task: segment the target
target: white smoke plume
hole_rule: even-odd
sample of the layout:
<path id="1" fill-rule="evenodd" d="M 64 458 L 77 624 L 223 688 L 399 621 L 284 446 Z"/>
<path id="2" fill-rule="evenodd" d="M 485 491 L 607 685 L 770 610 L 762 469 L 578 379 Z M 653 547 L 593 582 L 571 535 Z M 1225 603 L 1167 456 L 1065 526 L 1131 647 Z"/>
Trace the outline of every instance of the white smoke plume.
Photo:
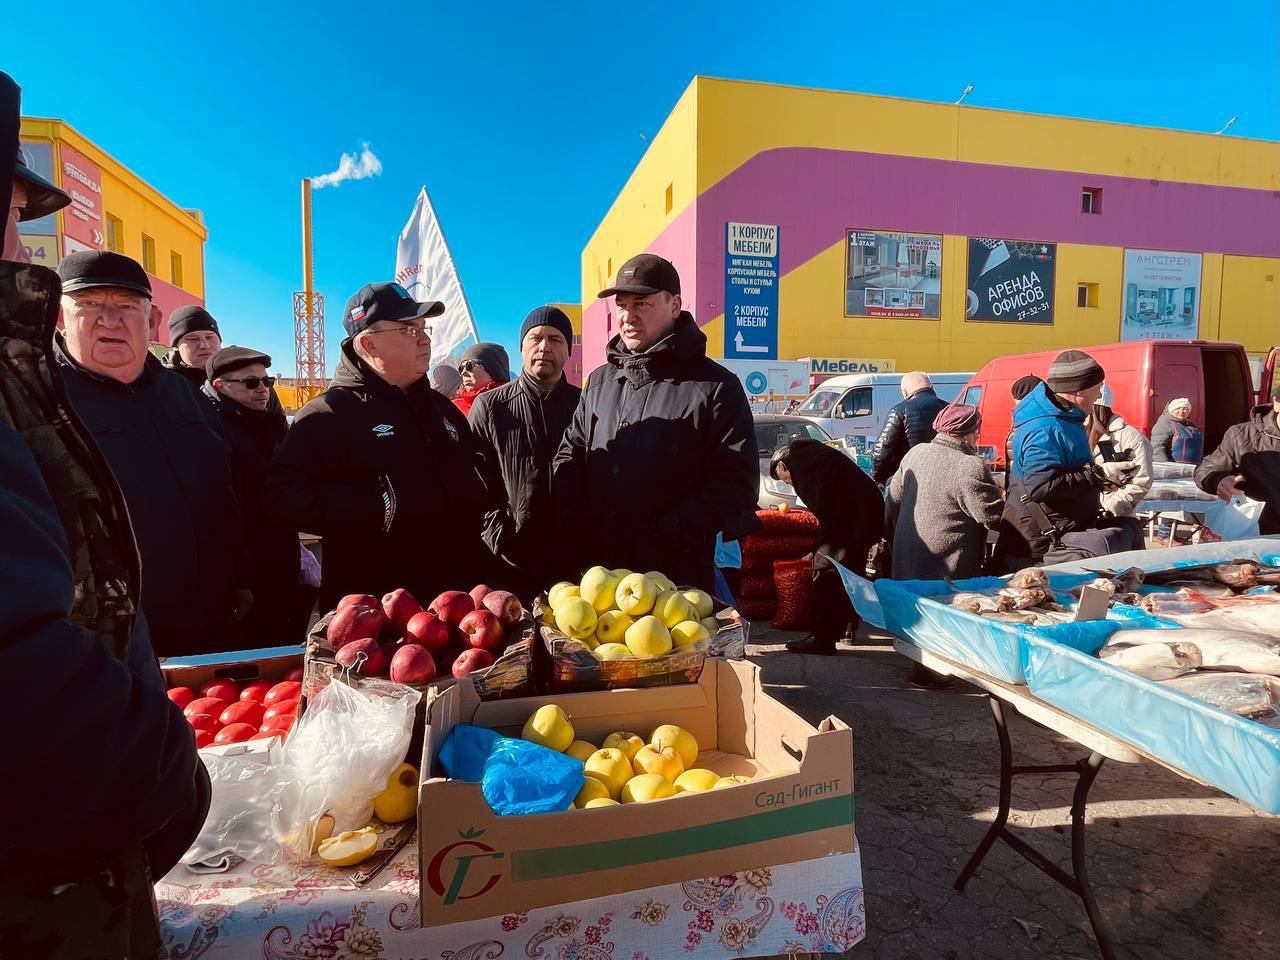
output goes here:
<path id="1" fill-rule="evenodd" d="M 367 143 L 363 143 L 360 154 L 342 154 L 337 170 L 311 178 L 313 187 L 317 189 L 329 186 L 336 186 L 347 180 L 358 180 L 380 175 L 382 171 L 382 165 Z"/>

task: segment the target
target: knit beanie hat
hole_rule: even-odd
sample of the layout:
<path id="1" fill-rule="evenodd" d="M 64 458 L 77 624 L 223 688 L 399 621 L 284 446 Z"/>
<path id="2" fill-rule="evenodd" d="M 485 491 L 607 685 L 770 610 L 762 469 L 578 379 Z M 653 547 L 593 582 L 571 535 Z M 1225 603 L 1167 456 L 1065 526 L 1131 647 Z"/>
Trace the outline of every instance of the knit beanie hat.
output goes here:
<path id="1" fill-rule="evenodd" d="M 1050 365 L 1047 381 L 1047 387 L 1055 393 L 1077 393 L 1102 383 L 1106 377 L 1102 367 L 1088 354 L 1078 350 L 1066 350 L 1059 354 Z"/>
<path id="2" fill-rule="evenodd" d="M 220 332 L 216 320 L 202 307 L 195 305 L 184 305 L 174 310 L 167 320 L 167 325 L 171 345 L 176 346 L 183 336 L 189 333 L 201 331 L 210 331 L 220 336 Z"/>
<path id="3" fill-rule="evenodd" d="M 544 305 L 536 308 L 527 315 L 520 329 L 519 342 L 523 347 L 523 341 L 527 333 L 532 329 L 539 326 L 551 326 L 558 330 L 565 338 L 567 344 L 572 346 L 574 336 L 571 322 L 566 314 L 558 308 L 552 305 Z"/>
<path id="4" fill-rule="evenodd" d="M 1026 396 L 1039 384 L 1043 382 L 1042 378 L 1029 374 L 1020 378 L 1013 383 L 1011 390 L 1012 397 L 1016 400 L 1021 400 Z"/>
<path id="5" fill-rule="evenodd" d="M 456 367 L 446 363 L 440 363 L 430 371 L 429 381 L 432 388 L 447 398 L 451 398 L 456 394 L 460 384 L 460 374 Z"/>
<path id="6" fill-rule="evenodd" d="M 473 360 L 479 363 L 497 382 L 505 383 L 511 380 L 508 354 L 502 346 L 496 343 L 488 342 L 481 342 L 468 347 L 461 356 L 461 361 Z"/>

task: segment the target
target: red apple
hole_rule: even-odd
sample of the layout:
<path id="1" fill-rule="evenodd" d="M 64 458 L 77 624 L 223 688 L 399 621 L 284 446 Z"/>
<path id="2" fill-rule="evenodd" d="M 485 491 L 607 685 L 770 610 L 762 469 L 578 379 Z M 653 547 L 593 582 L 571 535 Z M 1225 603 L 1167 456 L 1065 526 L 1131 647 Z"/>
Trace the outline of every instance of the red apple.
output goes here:
<path id="1" fill-rule="evenodd" d="M 383 672 L 386 666 L 386 660 L 376 639 L 366 638 L 346 643 L 335 655 L 335 660 L 340 666 L 349 668 L 359 675 L 369 677 L 375 676 Z"/>
<path id="2" fill-rule="evenodd" d="M 196 730 L 194 734 L 195 744 L 198 749 L 213 745 L 215 737 L 215 733 L 210 730 Z"/>
<path id="3" fill-rule="evenodd" d="M 304 677 L 304 670 L 302 667 L 298 667 L 291 670 L 285 675 L 284 680 L 301 682 Z"/>
<path id="4" fill-rule="evenodd" d="M 262 721 L 264 709 L 261 703 L 253 701 L 238 701 L 225 708 L 219 716 L 219 721 L 224 727 L 239 723 L 250 723 L 256 728 Z"/>
<path id="5" fill-rule="evenodd" d="M 435 654 L 441 651 L 450 643 L 450 632 L 447 624 L 432 613 L 422 612 L 412 617 L 406 626 L 406 641 L 418 644 Z"/>
<path id="6" fill-rule="evenodd" d="M 379 606 L 379 601 L 375 596 L 367 594 L 351 594 L 343 597 L 338 603 L 334 611 L 340 610 L 353 605 L 363 605 L 376 608 Z"/>
<path id="7" fill-rule="evenodd" d="M 492 591 L 492 588 L 484 584 L 478 584 L 468 592 L 476 609 L 480 608 L 484 597 Z"/>
<path id="8" fill-rule="evenodd" d="M 483 604 L 485 608 L 496 616 L 504 628 L 514 627 L 524 617 L 524 610 L 521 602 L 518 597 L 508 591 L 498 590 L 489 593 L 484 597 Z"/>
<path id="9" fill-rule="evenodd" d="M 190 726 L 197 731 L 205 731 L 211 734 L 216 733 L 222 726 L 217 717 L 209 714 L 198 714 L 187 718 Z"/>
<path id="10" fill-rule="evenodd" d="M 327 638 L 334 650 L 339 650 L 346 644 L 355 640 L 377 638 L 385 621 L 381 608 L 356 604 L 338 610 L 330 621 L 327 630 Z"/>
<path id="11" fill-rule="evenodd" d="M 263 704 L 268 707 L 280 701 L 295 700 L 301 696 L 301 683 L 297 681 L 282 681 L 271 688 L 264 697 Z"/>
<path id="12" fill-rule="evenodd" d="M 264 680 L 258 680 L 247 683 L 239 695 L 240 702 L 249 701 L 261 703 L 267 693 L 274 685 L 274 681 Z"/>
<path id="13" fill-rule="evenodd" d="M 402 631 L 408 622 L 413 616 L 422 611 L 420 603 L 406 590 L 401 587 L 386 594 L 382 599 L 382 610 L 387 619 Z"/>
<path id="14" fill-rule="evenodd" d="M 435 613 L 437 617 L 446 623 L 455 626 L 459 625 L 465 615 L 475 609 L 475 604 L 470 595 L 464 592 L 455 590 L 444 592 L 437 596 L 428 608 L 429 612 Z"/>
<path id="15" fill-rule="evenodd" d="M 473 611 L 465 616 L 459 626 L 465 640 L 469 646 L 493 651 L 501 648 L 503 637 L 502 625 L 492 612 L 483 609 Z"/>
<path id="16" fill-rule="evenodd" d="M 475 671 L 489 667 L 495 662 L 493 655 L 487 650 L 479 648 L 472 648 L 462 652 L 452 666 L 452 675 L 457 679 L 465 678 Z"/>
<path id="17" fill-rule="evenodd" d="M 216 678 L 202 685 L 199 691 L 200 697 L 215 697 L 233 702 L 239 699 L 240 687 L 235 681 L 225 678 Z"/>
<path id="18" fill-rule="evenodd" d="M 296 715 L 299 705 L 299 700 L 282 701 L 272 705 L 265 710 L 261 722 L 261 726 L 268 726 L 278 719 L 287 719 L 291 722 Z"/>
<path id="19" fill-rule="evenodd" d="M 167 695 L 170 700 L 181 709 L 186 707 L 196 697 L 190 688 L 183 686 L 170 688 L 167 692 Z"/>
<path id="20" fill-rule="evenodd" d="M 207 714 L 216 717 L 229 705 L 229 701 L 221 698 L 203 697 L 191 701 L 184 709 L 184 716 L 189 718 L 199 714 Z"/>
<path id="21" fill-rule="evenodd" d="M 397 683 L 417 683 L 429 681 L 437 675 L 437 667 L 430 651 L 421 645 L 413 643 L 405 643 L 400 646 L 391 661 L 390 670 L 390 679 Z"/>
<path id="22" fill-rule="evenodd" d="M 214 743 L 218 745 L 240 742 L 247 740 L 257 732 L 256 726 L 248 723 L 236 723 L 224 727 L 215 735 Z"/>

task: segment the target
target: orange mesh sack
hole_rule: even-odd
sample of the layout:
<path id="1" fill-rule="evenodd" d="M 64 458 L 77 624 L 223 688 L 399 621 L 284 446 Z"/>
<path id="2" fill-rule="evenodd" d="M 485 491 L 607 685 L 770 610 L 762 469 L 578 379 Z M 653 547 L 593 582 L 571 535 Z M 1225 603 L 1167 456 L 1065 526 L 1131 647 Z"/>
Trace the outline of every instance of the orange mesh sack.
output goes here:
<path id="1" fill-rule="evenodd" d="M 777 510 L 758 510 L 756 514 L 763 526 L 761 533 L 767 536 L 797 534 L 811 534 L 817 531 L 819 524 L 815 515 L 806 510 L 793 510 L 783 513 Z"/>
<path id="2" fill-rule="evenodd" d="M 774 581 L 777 598 L 777 607 L 772 625 L 777 629 L 788 630 L 804 630 L 810 627 L 814 597 L 811 560 L 780 560 L 774 562 Z"/>

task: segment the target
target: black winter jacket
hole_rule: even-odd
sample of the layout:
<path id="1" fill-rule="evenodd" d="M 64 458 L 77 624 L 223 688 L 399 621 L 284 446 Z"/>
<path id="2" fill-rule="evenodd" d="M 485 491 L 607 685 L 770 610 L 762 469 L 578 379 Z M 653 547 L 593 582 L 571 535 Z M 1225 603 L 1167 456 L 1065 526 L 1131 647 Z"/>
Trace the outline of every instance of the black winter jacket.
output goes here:
<path id="1" fill-rule="evenodd" d="M 205 653 L 228 649 L 227 631 L 234 608 L 233 590 L 244 586 L 238 570 L 243 545 L 241 512 L 233 490 L 230 450 L 208 401 L 178 375 L 164 369 L 154 355 L 147 358 L 141 375 L 130 385 L 87 371 L 66 353 L 59 335 L 54 344 L 72 406 L 93 434 L 124 493 L 142 560 L 142 605 L 150 626 L 153 644 L 159 656 Z"/>
<path id="2" fill-rule="evenodd" d="M 555 462 L 553 485 L 560 515 L 582 533 L 579 564 L 662 572 L 678 584 L 713 589 L 715 535 L 755 507 L 758 495 L 759 463 L 752 418 L 741 383 L 735 375 L 706 357 L 706 339 L 688 312 L 681 312 L 672 334 L 639 355 L 626 349 L 617 335 L 608 343 L 606 364 L 593 371 Z"/>
<path id="3" fill-rule="evenodd" d="M 936 434 L 933 423 L 937 415 L 948 403 L 937 396 L 932 388 L 927 387 L 917 391 L 891 408 L 872 455 L 872 479 L 879 484 L 886 484 L 896 472 L 907 451 L 918 444 L 930 442 Z"/>
<path id="4" fill-rule="evenodd" d="M 161 362 L 165 368 L 180 375 L 185 380 L 193 385 L 197 390 L 201 390 L 207 381 L 206 370 L 189 366 L 183 361 L 177 348 L 173 347 Z"/>
<path id="5" fill-rule="evenodd" d="M 522 372 L 516 380 L 478 395 L 467 418 L 482 455 L 500 470 L 506 493 L 506 503 L 488 514 L 485 539 L 492 550 L 515 568 L 517 592 L 526 599 L 560 579 L 573 575 L 560 548 L 566 530 L 558 531 L 551 489 L 552 464 L 579 402 L 582 390 L 563 379 L 544 396 L 527 372 Z"/>
<path id="6" fill-rule="evenodd" d="M 407 589 L 425 606 L 446 589 L 468 589 L 485 579 L 490 567 L 481 535 L 483 519 L 497 487 L 482 477 L 482 462 L 465 419 L 449 400 L 432 390 L 425 376 L 403 391 L 385 382 L 358 357 L 348 340 L 343 342 L 342 358 L 328 390 L 299 410 L 277 454 L 267 481 L 267 505 L 294 528 L 322 536 L 321 610 L 329 610 L 346 593 L 370 593 L 378 596 L 400 586 Z"/>
<path id="7" fill-rule="evenodd" d="M 789 469 L 796 494 L 820 522 L 814 549 L 833 555 L 842 562 L 850 553 L 857 559 L 865 559 L 866 551 L 883 537 L 885 507 L 884 498 L 876 484 L 848 455 L 817 440 L 802 438 L 790 443 Z"/>
<path id="8" fill-rule="evenodd" d="M 1243 493 L 1265 504 L 1259 522 L 1259 530 L 1262 535 L 1280 534 L 1280 430 L 1271 404 L 1254 407 L 1249 421 L 1232 426 L 1227 430 L 1219 447 L 1202 461 L 1194 475 L 1195 482 L 1205 492 L 1215 494 L 1221 479 L 1242 474 L 1244 482 L 1238 485 Z"/>

